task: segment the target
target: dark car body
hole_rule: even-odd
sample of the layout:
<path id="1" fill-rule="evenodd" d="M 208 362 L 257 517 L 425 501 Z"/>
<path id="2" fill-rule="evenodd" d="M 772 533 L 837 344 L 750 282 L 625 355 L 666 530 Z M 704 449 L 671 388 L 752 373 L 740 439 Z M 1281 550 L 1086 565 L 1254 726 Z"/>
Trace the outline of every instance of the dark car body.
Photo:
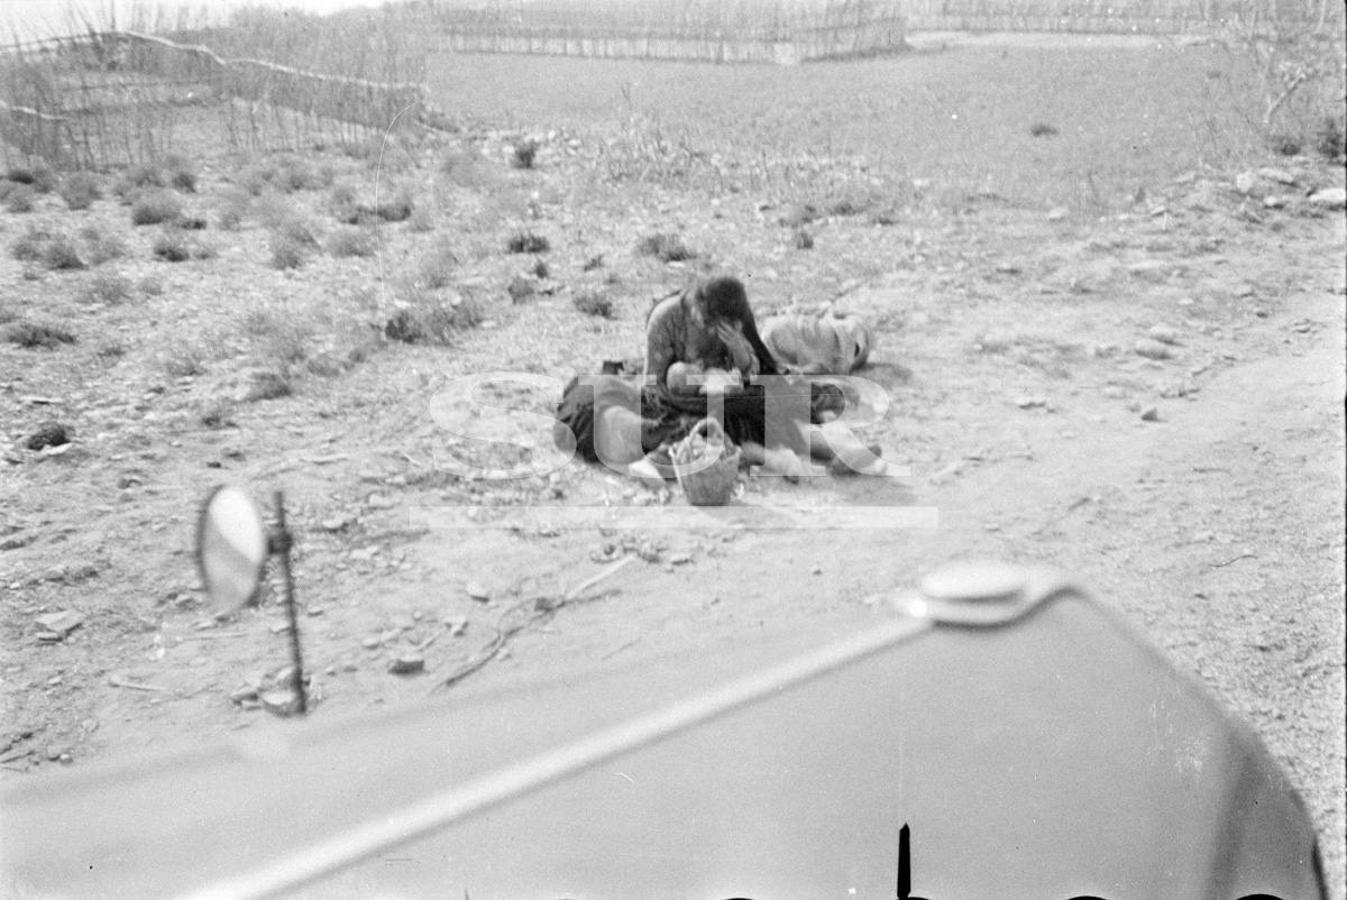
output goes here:
<path id="1" fill-rule="evenodd" d="M 7 786 L 3 795 L 3 889 L 7 896 L 348 896 L 486 898 L 981 898 L 1233 900 L 1256 895 L 1298 900 L 1325 897 L 1312 828 L 1297 795 L 1257 738 L 1112 613 L 1051 571 L 981 566 L 895 600 L 882 619 L 832 641 L 798 634 L 706 646 L 694 657 L 672 657 L 446 699 L 371 719 L 287 726 L 231 743 L 145 760 L 33 777 Z"/>

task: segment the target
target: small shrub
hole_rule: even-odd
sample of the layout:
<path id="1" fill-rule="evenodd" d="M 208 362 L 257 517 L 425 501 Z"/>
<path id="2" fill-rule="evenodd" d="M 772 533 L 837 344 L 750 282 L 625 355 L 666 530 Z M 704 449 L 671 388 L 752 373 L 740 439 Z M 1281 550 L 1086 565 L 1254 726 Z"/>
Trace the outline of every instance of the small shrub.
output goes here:
<path id="1" fill-rule="evenodd" d="M 695 255 L 684 243 L 680 235 L 670 233 L 657 233 L 642 238 L 637 247 L 638 252 L 644 255 L 653 256 L 663 262 L 672 262 L 692 259 Z"/>
<path id="2" fill-rule="evenodd" d="M 113 192 L 125 203 L 132 203 L 140 196 L 150 190 L 165 187 L 164 176 L 161 170 L 156 166 L 145 164 L 140 164 L 128 168 L 117 181 L 114 185 Z"/>
<path id="3" fill-rule="evenodd" d="M 85 297 L 90 302 L 115 305 L 125 302 L 130 298 L 134 287 L 133 282 L 127 277 L 119 273 L 106 272 L 96 274 L 86 288 Z"/>
<path id="4" fill-rule="evenodd" d="M 164 179 L 168 185 L 177 190 L 188 193 L 196 193 L 197 175 L 194 165 L 187 158 L 177 155 L 169 155 L 162 162 L 162 168 L 164 172 Z"/>
<path id="5" fill-rule="evenodd" d="M 281 398 L 293 394 L 293 384 L 288 373 L 271 370 L 257 373 L 254 377 L 251 385 L 245 396 L 245 401 L 252 402 Z"/>
<path id="6" fill-rule="evenodd" d="M 271 263 L 273 267 L 282 270 L 296 269 L 301 267 L 307 262 L 308 250 L 307 245 L 283 231 L 279 230 L 272 232 L 270 239 Z"/>
<path id="7" fill-rule="evenodd" d="M 615 311 L 612 300 L 605 294 L 595 291 L 587 291 L 576 295 L 573 302 L 576 308 L 584 314 L 609 319 L 615 318 Z"/>
<path id="8" fill-rule="evenodd" d="M 86 210 L 97 200 L 101 199 L 102 194 L 99 180 L 93 174 L 86 172 L 75 172 L 63 180 L 59 189 L 60 195 L 70 210 Z"/>
<path id="9" fill-rule="evenodd" d="M 1344 129 L 1344 118 L 1329 115 L 1323 117 L 1315 135 L 1315 149 L 1322 156 L 1330 160 L 1335 160 L 1347 153 L 1347 134 Z"/>
<path id="10" fill-rule="evenodd" d="M 162 362 L 164 371 L 171 377 L 175 378 L 197 376 L 206 373 L 204 352 L 198 344 L 183 342 L 172 348 L 164 358 Z"/>
<path id="11" fill-rule="evenodd" d="M 157 190 L 140 196 L 132 205 L 131 217 L 133 225 L 140 226 L 173 222 L 182 215 L 182 203 L 174 193 L 164 190 Z"/>
<path id="12" fill-rule="evenodd" d="M 507 242 L 507 250 L 512 253 L 540 253 L 547 252 L 550 248 L 550 243 L 544 236 L 538 235 L 530 231 L 521 231 L 511 235 Z"/>
<path id="13" fill-rule="evenodd" d="M 11 245 L 11 256 L 18 261 L 33 262 L 41 259 L 47 242 L 51 240 L 51 234 L 30 226 L 26 233 L 15 240 Z"/>
<path id="14" fill-rule="evenodd" d="M 311 222 L 296 213 L 290 213 L 273 226 L 274 230 L 289 240 L 307 249 L 315 249 L 319 247 L 320 243 L 317 230 Z"/>
<path id="15" fill-rule="evenodd" d="M 58 185 L 59 179 L 55 172 L 46 166 L 40 165 L 33 168 L 15 167 L 8 170 L 5 176 L 6 180 L 32 188 L 35 192 L 44 194 L 52 192 Z"/>
<path id="16" fill-rule="evenodd" d="M 64 235 L 58 235 L 46 244 L 42 252 L 42 262 L 47 268 L 56 271 L 85 269 L 86 265 L 74 243 Z"/>
<path id="17" fill-rule="evenodd" d="M 1059 131 L 1056 127 L 1050 124 L 1042 122 L 1034 122 L 1030 128 L 1030 134 L 1034 137 L 1049 137 L 1058 135 Z"/>
<path id="18" fill-rule="evenodd" d="M 418 268 L 418 285 L 434 290 L 448 286 L 452 281 L 454 272 L 460 263 L 459 257 L 447 246 L 440 245 L 427 253 L 420 261 Z"/>
<path id="19" fill-rule="evenodd" d="M 233 419 L 234 407 L 232 403 L 224 399 L 217 398 L 207 401 L 198 412 L 198 420 L 202 426 L 211 429 L 219 429 L 237 426 Z"/>
<path id="20" fill-rule="evenodd" d="M 304 190 L 318 190 L 331 186 L 334 179 L 334 172 L 330 166 L 315 167 L 305 159 L 294 157 L 286 157 L 281 163 L 272 181 L 278 188 L 287 193 Z"/>
<path id="21" fill-rule="evenodd" d="M 389 198 L 380 198 L 373 211 L 380 218 L 388 222 L 396 222 L 405 221 L 411 216 L 414 206 L 410 191 L 404 188 L 396 192 Z"/>
<path id="22" fill-rule="evenodd" d="M 103 340 L 98 347 L 95 354 L 100 358 L 109 361 L 121 358 L 126 354 L 127 348 L 123 342 L 115 338 Z"/>
<path id="23" fill-rule="evenodd" d="M 126 243 L 118 234 L 104 234 L 95 226 L 87 226 L 80 231 L 80 236 L 86 244 L 86 257 L 91 265 L 98 266 L 111 260 L 120 258 L 126 255 L 127 251 Z"/>
<path id="24" fill-rule="evenodd" d="M 532 274 L 539 279 L 547 279 L 550 275 L 550 268 L 545 260 L 538 258 L 535 262 L 531 269 Z"/>
<path id="25" fill-rule="evenodd" d="M 376 235 L 370 230 L 362 227 L 346 225 L 337 227 L 328 238 L 327 247 L 329 253 L 335 257 L 370 257 L 377 251 Z"/>
<path id="26" fill-rule="evenodd" d="M 19 183 L 8 191 L 4 201 L 6 208 L 10 213 L 17 214 L 32 212 L 35 206 L 37 192 L 28 184 Z"/>
<path id="27" fill-rule="evenodd" d="M 241 224 L 246 214 L 252 196 L 246 191 L 236 187 L 231 187 L 223 194 L 221 207 L 217 215 L 217 226 L 224 230 L 236 230 Z"/>
<path id="28" fill-rule="evenodd" d="M 338 184 L 332 190 L 329 196 L 327 206 L 330 213 L 337 221 L 346 224 L 355 224 L 359 222 L 361 215 L 361 207 L 356 190 L 348 184 Z"/>
<path id="29" fill-rule="evenodd" d="M 432 342 L 448 344 L 459 334 L 480 324 L 484 317 L 483 309 L 472 296 L 447 297 L 413 287 L 406 295 L 405 306 L 385 322 L 384 333 L 389 339 L 408 343 Z"/>
<path id="30" fill-rule="evenodd" d="M 540 147 L 539 141 L 532 139 L 523 139 L 515 142 L 512 147 L 511 164 L 515 169 L 534 169 L 537 154 Z"/>
<path id="31" fill-rule="evenodd" d="M 58 326 L 26 321 L 20 321 L 6 325 L 3 331 L 4 340 L 27 349 L 55 349 L 63 344 L 72 344 L 78 341 L 73 334 Z"/>
<path id="32" fill-rule="evenodd" d="M 174 227 L 163 231 L 155 240 L 152 247 L 153 255 L 157 258 L 170 262 L 182 262 L 191 258 L 191 249 L 185 235 L 179 230 Z"/>
<path id="33" fill-rule="evenodd" d="M 1301 154 L 1303 147 L 1303 141 L 1300 136 L 1295 135 L 1285 132 L 1277 132 L 1269 136 L 1269 149 L 1273 152 L 1283 156 L 1295 156 Z"/>

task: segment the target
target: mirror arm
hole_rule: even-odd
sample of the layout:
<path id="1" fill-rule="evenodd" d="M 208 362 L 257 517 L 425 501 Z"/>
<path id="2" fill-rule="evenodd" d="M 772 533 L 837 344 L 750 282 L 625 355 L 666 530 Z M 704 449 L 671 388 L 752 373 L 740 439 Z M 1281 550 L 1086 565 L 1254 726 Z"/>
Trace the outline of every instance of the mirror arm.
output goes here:
<path id="1" fill-rule="evenodd" d="M 302 651 L 300 643 L 299 626 L 294 597 L 294 586 L 291 568 L 290 552 L 293 544 L 291 535 L 286 525 L 283 493 L 278 490 L 274 495 L 277 525 L 268 538 L 269 550 L 279 556 L 285 590 L 285 603 L 289 624 L 293 679 L 292 685 L 297 701 L 299 715 L 306 716 L 308 708 L 307 695 L 304 681 Z"/>

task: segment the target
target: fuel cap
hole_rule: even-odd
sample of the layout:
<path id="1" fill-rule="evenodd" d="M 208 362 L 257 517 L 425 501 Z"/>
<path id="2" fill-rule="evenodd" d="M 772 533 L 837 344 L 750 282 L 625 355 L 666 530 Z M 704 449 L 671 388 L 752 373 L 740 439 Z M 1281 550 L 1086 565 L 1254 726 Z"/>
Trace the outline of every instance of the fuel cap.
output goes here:
<path id="1" fill-rule="evenodd" d="M 901 613 L 941 624 L 980 627 L 989 627 L 1007 624 L 1019 618 L 1062 586 L 1061 579 L 1046 577 L 1035 569 L 1003 562 L 970 560 L 948 564 L 923 578 L 918 589 L 896 598 L 895 605 Z"/>
<path id="2" fill-rule="evenodd" d="M 1022 567 L 996 561 L 962 561 L 947 565 L 926 576 L 920 584 L 920 592 L 928 600 L 937 602 L 981 604 L 1012 603 L 1021 598 L 1028 582 L 1028 572 Z"/>

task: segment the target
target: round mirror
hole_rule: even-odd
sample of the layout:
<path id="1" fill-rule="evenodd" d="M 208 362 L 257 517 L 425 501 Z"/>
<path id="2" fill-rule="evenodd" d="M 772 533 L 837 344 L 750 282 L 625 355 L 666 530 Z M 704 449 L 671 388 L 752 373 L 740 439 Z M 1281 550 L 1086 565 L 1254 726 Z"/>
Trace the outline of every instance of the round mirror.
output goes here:
<path id="1" fill-rule="evenodd" d="M 237 487 L 222 486 L 215 489 L 206 500 L 198 521 L 196 550 L 198 565 L 206 591 L 217 606 L 232 610 L 239 608 L 253 597 L 261 580 L 263 566 L 269 553 L 267 532 L 259 511 L 248 495 Z"/>

